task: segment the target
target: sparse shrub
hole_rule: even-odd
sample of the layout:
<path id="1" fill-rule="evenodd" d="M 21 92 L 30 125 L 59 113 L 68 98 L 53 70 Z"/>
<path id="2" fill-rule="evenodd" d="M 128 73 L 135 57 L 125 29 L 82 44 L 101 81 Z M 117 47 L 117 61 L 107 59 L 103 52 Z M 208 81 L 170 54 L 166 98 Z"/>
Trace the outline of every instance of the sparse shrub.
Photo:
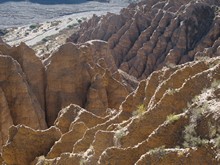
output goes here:
<path id="1" fill-rule="evenodd" d="M 79 163 L 80 165 L 84 165 L 88 164 L 88 160 L 89 156 L 90 155 L 94 154 L 94 149 L 92 145 L 90 145 L 90 146 L 87 150 L 87 151 L 81 154 L 81 158 Z"/>
<path id="2" fill-rule="evenodd" d="M 198 102 L 199 100 L 199 96 L 197 95 L 192 99 L 192 103 Z"/>
<path id="3" fill-rule="evenodd" d="M 187 102 L 187 108 L 182 111 L 184 112 L 187 111 L 190 106 L 191 108 L 191 103 L 189 102 Z M 185 111 L 184 111 L 184 110 L 185 110 Z"/>
<path id="4" fill-rule="evenodd" d="M 217 133 L 217 129 L 216 126 L 212 125 L 212 123 L 210 122 L 208 122 L 209 133 L 209 137 L 212 138 L 214 138 L 215 137 Z"/>
<path id="5" fill-rule="evenodd" d="M 25 32 L 25 36 L 28 36 L 29 34 L 29 32 Z"/>
<path id="6" fill-rule="evenodd" d="M 175 146 L 176 149 L 180 149 L 180 146 Z"/>
<path id="7" fill-rule="evenodd" d="M 192 114 L 191 118 L 192 122 L 196 122 L 207 110 L 208 112 L 209 106 L 210 105 L 206 102 L 203 102 L 202 106 L 201 104 L 200 107 L 194 108 L 195 109 L 191 110 Z"/>
<path id="8" fill-rule="evenodd" d="M 214 140 L 214 146 L 219 149 L 220 147 L 220 135 L 218 133 L 217 136 Z"/>
<path id="9" fill-rule="evenodd" d="M 67 28 L 71 29 L 71 28 L 75 27 L 72 25 L 68 25 Z"/>
<path id="10" fill-rule="evenodd" d="M 42 42 L 47 42 L 49 39 L 46 37 L 42 39 Z"/>
<path id="11" fill-rule="evenodd" d="M 58 26 L 60 23 L 60 21 L 55 21 L 51 22 L 51 26 L 50 24 L 51 27 L 56 26 Z"/>
<path id="12" fill-rule="evenodd" d="M 72 28 L 73 28 L 78 25 L 77 23 L 73 23 L 73 24 L 67 26 L 67 28 L 71 29 Z"/>
<path id="13" fill-rule="evenodd" d="M 167 116 L 166 120 L 168 123 L 172 123 L 180 119 L 180 115 L 171 114 Z"/>
<path id="14" fill-rule="evenodd" d="M 169 68 L 175 68 L 176 64 L 172 63 L 166 63 L 166 66 Z"/>
<path id="15" fill-rule="evenodd" d="M 168 96 L 169 95 L 172 95 L 178 91 L 175 89 L 171 89 L 170 87 L 167 91 Z"/>
<path id="16" fill-rule="evenodd" d="M 146 113 L 146 108 L 144 104 L 142 104 L 138 106 L 136 111 L 133 111 L 132 115 L 135 116 L 142 116 L 145 111 Z"/>
<path id="17" fill-rule="evenodd" d="M 183 147 L 188 148 L 200 146 L 200 145 L 209 143 L 209 140 L 205 139 L 202 139 L 198 136 L 197 135 L 195 131 L 195 125 L 193 124 L 189 124 L 191 125 L 186 126 L 184 132 L 184 140 Z"/>
<path id="18" fill-rule="evenodd" d="M 78 23 L 82 23 L 82 20 L 80 19 L 77 20 Z"/>
<path id="19" fill-rule="evenodd" d="M 186 157 L 183 155 L 187 154 L 188 150 L 189 152 L 189 148 L 185 148 L 187 149 L 179 149 L 177 153 L 178 157 L 181 157 L 183 156 Z"/>
<path id="20" fill-rule="evenodd" d="M 84 21 L 88 19 L 85 17 L 80 18 Z"/>
<path id="21" fill-rule="evenodd" d="M 195 125 L 193 124 L 189 124 L 191 125 L 186 126 L 184 132 L 184 141 L 183 146 L 186 148 L 190 147 L 194 147 L 197 146 L 198 142 L 198 139 L 194 137 L 196 137 L 195 127 L 194 129 Z M 200 142 L 200 139 L 199 140 Z"/>
<path id="22" fill-rule="evenodd" d="M 118 139 L 119 139 L 126 135 L 126 129 L 122 128 L 122 129 L 116 131 L 115 133 L 115 137 Z"/>
<path id="23" fill-rule="evenodd" d="M 120 142 L 121 138 L 127 135 L 128 133 L 127 128 L 123 127 L 125 128 L 121 128 L 115 132 L 114 138 L 114 142 L 116 146 L 120 146 Z"/>
<path id="24" fill-rule="evenodd" d="M 206 55 L 202 55 L 204 54 L 200 55 L 197 55 L 195 58 L 195 60 L 202 61 L 208 61 L 206 60 L 210 59 L 210 57 Z"/>
<path id="25" fill-rule="evenodd" d="M 165 147 L 163 144 L 163 146 L 149 150 L 148 153 L 149 155 L 153 155 L 156 154 L 160 156 L 163 156 L 165 153 Z"/>
<path id="26" fill-rule="evenodd" d="M 3 36 L 7 34 L 8 32 L 8 30 L 6 29 L 0 29 L 0 36 Z"/>
<path id="27" fill-rule="evenodd" d="M 81 165 L 85 165 L 87 161 L 86 160 L 86 159 L 82 157 L 80 160 L 79 164 Z"/>
<path id="28" fill-rule="evenodd" d="M 30 29 L 34 29 L 38 27 L 38 25 L 37 24 L 33 24 L 29 26 Z"/>
<path id="29" fill-rule="evenodd" d="M 216 89 L 220 84 L 220 80 L 218 80 L 214 79 L 211 85 L 211 89 L 212 88 Z"/>

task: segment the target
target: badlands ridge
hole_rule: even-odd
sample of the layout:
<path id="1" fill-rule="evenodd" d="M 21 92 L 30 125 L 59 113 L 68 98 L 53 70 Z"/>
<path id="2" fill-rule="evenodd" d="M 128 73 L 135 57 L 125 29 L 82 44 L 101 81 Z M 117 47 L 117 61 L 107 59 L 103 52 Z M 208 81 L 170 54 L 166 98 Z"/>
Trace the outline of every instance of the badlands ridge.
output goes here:
<path id="1" fill-rule="evenodd" d="M 23 43 L 16 47 L 12 47 L 0 41 L 0 131 L 0 163 L 8 165 L 128 165 L 190 165 L 216 165 L 220 164 L 220 57 L 220 2 L 216 0 L 200 0 L 196 1 L 184 0 L 146 0 L 139 3 L 130 5 L 121 11 L 119 15 L 109 13 L 102 17 L 94 16 L 89 20 L 81 24 L 80 30 L 67 39 L 67 43 L 62 46 L 42 61 L 36 56 L 34 51 Z"/>

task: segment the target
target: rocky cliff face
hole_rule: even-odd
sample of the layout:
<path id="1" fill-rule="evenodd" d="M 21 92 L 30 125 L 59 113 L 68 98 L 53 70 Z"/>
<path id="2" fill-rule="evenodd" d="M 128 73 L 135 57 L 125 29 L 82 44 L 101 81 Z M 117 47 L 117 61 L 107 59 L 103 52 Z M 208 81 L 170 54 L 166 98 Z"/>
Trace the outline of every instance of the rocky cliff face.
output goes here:
<path id="1" fill-rule="evenodd" d="M 51 164 L 56 165 L 109 164 L 113 165 L 122 164 L 130 165 L 155 164 L 219 164 L 220 146 L 219 110 L 220 106 L 220 58 L 215 56 L 220 56 L 219 27 L 219 1 L 212 0 L 188 1 L 178 1 L 168 0 L 162 1 L 151 0 L 133 4 L 121 11 L 120 15 L 109 14 L 101 17 L 94 16 L 89 21 L 82 24 L 81 30 L 68 39 L 76 43 L 66 43 L 42 62 L 36 57 L 34 51 L 23 43 L 16 47 L 11 47 L 0 41 L 0 154 L 0 163 L 11 165 L 36 165 Z"/>
<path id="2" fill-rule="evenodd" d="M 49 125 L 52 125 L 55 120 L 57 116 L 59 111 L 70 104 L 76 104 L 92 112 L 97 115 L 102 116 L 106 116 L 106 108 L 113 108 L 118 109 L 121 103 L 125 98 L 128 94 L 128 90 L 122 83 L 122 77 L 118 72 L 112 56 L 109 50 L 106 42 L 98 41 L 91 41 L 81 45 L 77 45 L 69 43 L 61 47 L 58 51 L 53 54 L 45 61 L 46 69 L 46 77 L 47 81 L 46 92 L 46 101 L 47 117 Z M 116 78 L 113 78 L 113 74 L 117 76 Z"/>
<path id="3" fill-rule="evenodd" d="M 102 122 L 107 115 L 111 115 L 111 109 L 118 109 L 124 99 L 134 87 L 126 85 L 128 80 L 125 75 L 120 74 L 118 71 L 111 53 L 106 42 L 100 41 L 91 41 L 84 44 L 78 45 L 69 43 L 64 45 L 47 59 L 42 63 L 38 57 L 34 53 L 34 51 L 23 43 L 16 47 L 11 47 L 3 43 L 0 44 L 0 51 L 2 55 L 0 57 L 1 69 L 0 78 L 1 76 L 0 100 L 2 109 L 0 114 L 1 120 L 0 124 L 1 126 L 0 150 L 6 142 L 11 144 L 8 140 L 8 131 L 10 126 L 20 124 L 25 125 L 34 129 L 45 129 L 49 126 L 53 125 L 58 115 L 62 118 L 63 114 L 58 112 L 70 104 L 76 104 L 87 109 L 86 113 L 79 112 L 86 119 L 87 114 L 95 117 L 93 121 L 93 126 L 99 123 L 99 118 Z M 55 123 L 63 133 L 68 131 L 70 127 L 63 128 L 62 123 L 66 123 L 67 118 L 59 119 Z M 13 162 L 18 159 L 11 161 L 9 160 L 11 156 L 3 156 L 5 162 Z M 26 160 L 22 160 L 21 164 L 28 164 L 29 158 Z M 132 81 L 134 86 L 137 86 L 137 80 Z M 20 139 L 24 138 L 23 135 Z M 7 153 L 11 151 L 10 149 Z"/>
<path id="4" fill-rule="evenodd" d="M 1 44 L 0 47 L 0 52 L 2 52 L 0 58 L 0 77 L 1 81 L 0 90 L 0 104 L 1 108 L 0 115 L 1 120 L 0 121 L 0 130 L 1 134 L 0 143 L 0 149 L 7 139 L 8 130 L 11 125 L 23 124 L 35 129 L 44 129 L 48 127 L 45 121 L 45 116 L 44 109 L 42 109 L 41 105 L 37 98 L 37 94 L 41 92 L 41 83 L 45 83 L 41 81 L 37 82 L 40 78 L 41 79 L 39 70 L 43 70 L 43 66 L 39 59 L 34 55 L 27 52 L 26 50 L 24 54 L 20 53 L 22 45 L 18 47 L 14 48 L 8 47 L 7 45 Z M 38 89 L 37 93 L 34 93 L 34 90 L 36 90 Z M 38 71 L 34 74 L 33 70 Z M 18 52 L 15 55 L 14 51 Z M 34 75 L 39 77 L 34 78 Z M 34 66 L 37 68 L 30 68 Z M 43 98 L 44 94 L 41 93 Z M 31 62 L 34 64 L 31 66 Z"/>

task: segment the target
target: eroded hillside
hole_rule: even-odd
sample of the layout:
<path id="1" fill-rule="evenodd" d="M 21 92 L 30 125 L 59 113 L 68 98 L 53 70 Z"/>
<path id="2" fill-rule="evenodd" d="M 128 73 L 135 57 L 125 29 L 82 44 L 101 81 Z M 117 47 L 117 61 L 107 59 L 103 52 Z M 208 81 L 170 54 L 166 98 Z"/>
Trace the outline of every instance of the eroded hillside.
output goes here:
<path id="1" fill-rule="evenodd" d="M 35 55 L 34 51 L 23 43 L 16 47 L 12 47 L 0 41 L 0 105 L 1 109 L 0 114 L 0 163 L 10 165 L 44 165 L 48 164 L 57 165 L 105 165 L 109 164 L 113 165 L 174 164 L 207 164 L 218 165 L 220 152 L 220 60 L 220 49 L 219 40 L 220 32 L 218 2 L 214 0 L 186 1 L 159 1 L 150 0 L 131 5 L 127 8 L 122 10 L 120 15 L 111 14 L 101 17 L 94 17 L 87 22 L 83 23 L 79 32 L 74 34 L 70 39 L 73 43 L 66 43 L 53 53 L 46 59 L 42 61 Z"/>
<path id="2" fill-rule="evenodd" d="M 119 15 L 110 13 L 104 16 L 99 17 L 95 16 L 89 21 L 82 24 L 79 32 L 74 34 L 67 40 L 77 43 L 81 43 L 93 39 L 99 39 L 107 41 L 112 52 L 117 66 L 122 70 L 136 77 L 141 80 L 147 78 L 153 71 L 161 69 L 164 66 L 179 64 L 194 60 L 198 56 L 202 56 L 206 54 L 211 57 L 218 56 L 219 36 L 220 32 L 219 28 L 220 20 L 218 7 L 220 4 L 219 0 L 202 0 L 198 1 L 184 0 L 179 1 L 169 0 L 146 0 L 136 5 L 132 3 L 128 8 L 121 10 Z"/>

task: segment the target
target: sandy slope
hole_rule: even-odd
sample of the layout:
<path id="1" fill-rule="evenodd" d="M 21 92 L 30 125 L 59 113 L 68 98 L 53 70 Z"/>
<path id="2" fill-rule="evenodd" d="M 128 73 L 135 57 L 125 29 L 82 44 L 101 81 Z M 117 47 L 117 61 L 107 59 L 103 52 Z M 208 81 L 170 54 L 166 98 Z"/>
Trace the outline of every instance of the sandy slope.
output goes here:
<path id="1" fill-rule="evenodd" d="M 104 11 L 99 11 L 93 12 L 95 11 L 91 11 L 87 12 L 79 13 L 61 17 L 57 19 L 55 19 L 41 23 L 24 26 L 16 28 L 10 28 L 9 30 L 10 32 L 6 34 L 3 38 L 9 45 L 16 45 L 20 43 L 21 42 L 25 42 L 27 45 L 32 46 L 39 42 L 46 39 L 49 35 L 50 36 L 57 34 L 61 31 L 68 27 L 73 27 L 78 25 L 80 21 L 83 21 L 91 17 L 94 13 L 97 15 L 101 15 L 107 13 Z"/>

